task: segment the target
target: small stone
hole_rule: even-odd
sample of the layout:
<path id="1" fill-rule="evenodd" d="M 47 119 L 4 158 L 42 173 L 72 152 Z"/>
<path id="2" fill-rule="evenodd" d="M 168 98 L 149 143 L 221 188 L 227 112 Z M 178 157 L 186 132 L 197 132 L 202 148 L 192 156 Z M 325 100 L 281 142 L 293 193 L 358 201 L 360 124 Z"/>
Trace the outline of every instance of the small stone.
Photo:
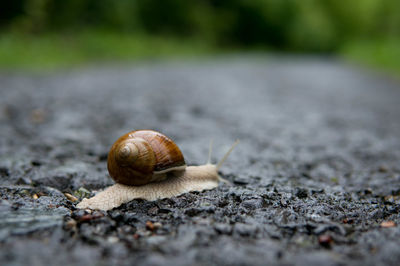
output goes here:
<path id="1" fill-rule="evenodd" d="M 79 218 L 79 219 L 80 222 L 84 222 L 89 221 L 93 219 L 93 216 L 89 214 L 87 214 L 82 216 Z"/>
<path id="2" fill-rule="evenodd" d="M 378 171 L 382 173 L 384 173 L 388 172 L 388 168 L 385 166 L 383 165 L 379 167 Z"/>
<path id="3" fill-rule="evenodd" d="M 373 219 L 379 219 L 384 218 L 384 213 L 381 209 L 377 209 L 369 213 L 369 217 L 371 217 Z"/>
<path id="4" fill-rule="evenodd" d="M 119 222 L 123 221 L 124 218 L 124 214 L 121 212 L 119 211 L 115 211 L 111 213 L 110 216 L 114 221 Z"/>
<path id="5" fill-rule="evenodd" d="M 7 176 L 7 178 L 10 174 L 9 170 L 7 168 L 1 167 L 0 168 L 0 176 Z"/>
<path id="6" fill-rule="evenodd" d="M 152 231 L 156 230 L 155 229 L 155 226 L 154 225 L 151 221 L 147 221 L 146 224 L 146 229 Z"/>
<path id="7" fill-rule="evenodd" d="M 201 214 L 201 210 L 198 208 L 190 208 L 186 210 L 185 209 L 185 214 L 191 217 L 193 217 L 199 214 L 200 212 Z"/>
<path id="8" fill-rule="evenodd" d="M 42 162 L 37 160 L 32 160 L 31 163 L 32 166 L 41 166 L 42 164 Z"/>
<path id="9" fill-rule="evenodd" d="M 124 213 L 123 218 L 123 222 L 126 224 L 133 224 L 139 222 L 139 219 L 137 219 L 137 213 L 131 212 L 127 212 L 129 213 Z"/>
<path id="10" fill-rule="evenodd" d="M 384 221 L 379 225 L 383 228 L 387 228 L 396 227 L 396 223 L 393 221 Z"/>
<path id="11" fill-rule="evenodd" d="M 281 206 L 283 207 L 287 207 L 288 203 L 286 199 L 282 198 L 280 201 Z"/>
<path id="12" fill-rule="evenodd" d="M 36 194 L 40 197 L 45 196 L 47 196 L 47 194 L 41 191 Z"/>
<path id="13" fill-rule="evenodd" d="M 155 229 L 156 230 L 162 227 L 162 224 L 160 222 L 157 222 L 153 223 L 153 225 Z"/>
<path id="14" fill-rule="evenodd" d="M 78 220 L 78 222 L 86 222 L 103 217 L 104 215 L 103 213 L 99 212 L 95 212 L 92 214 L 82 214 L 82 212 L 78 212 L 75 216 L 74 214 L 74 218 Z"/>
<path id="15" fill-rule="evenodd" d="M 214 229 L 217 233 L 222 234 L 230 235 L 232 232 L 232 227 L 228 224 L 221 223 L 218 223 L 214 224 Z"/>
<path id="16" fill-rule="evenodd" d="M 147 237 L 152 235 L 153 233 L 152 231 L 148 230 L 147 230 L 143 228 L 144 229 L 140 229 L 136 231 L 136 234 L 140 235 L 138 236 L 141 237 Z"/>
<path id="17" fill-rule="evenodd" d="M 31 179 L 30 179 L 26 177 L 21 177 L 17 180 L 16 184 L 19 185 L 30 185 L 32 183 Z"/>
<path id="18" fill-rule="evenodd" d="M 64 193 L 65 197 L 70 201 L 73 202 L 79 201 L 77 200 L 79 199 L 74 196 L 68 193 Z"/>
<path id="19" fill-rule="evenodd" d="M 364 192 L 367 196 L 367 194 L 372 194 L 373 190 L 370 188 L 368 188 L 364 190 Z"/>
<path id="20" fill-rule="evenodd" d="M 102 152 L 98 157 L 99 161 L 106 161 L 108 157 L 108 153 L 106 152 Z"/>
<path id="21" fill-rule="evenodd" d="M 318 237 L 318 241 L 321 246 L 328 248 L 330 247 L 333 241 L 332 237 L 330 235 L 324 234 L 325 235 L 321 235 Z"/>
<path id="22" fill-rule="evenodd" d="M 122 237 L 124 237 L 131 234 L 134 234 L 136 231 L 134 227 L 127 225 L 123 225 L 118 227 L 117 226 L 117 231 L 119 236 Z"/>
<path id="23" fill-rule="evenodd" d="M 107 238 L 107 242 L 111 244 L 113 244 L 119 242 L 119 238 L 114 236 L 111 236 Z"/>
<path id="24" fill-rule="evenodd" d="M 80 192 L 90 194 L 90 193 L 91 192 L 86 189 L 82 187 L 81 187 L 77 190 Z"/>
<path id="25" fill-rule="evenodd" d="M 306 189 L 302 188 L 297 188 L 296 192 L 295 194 L 298 198 L 303 199 L 308 197 L 308 191 Z"/>
<path id="26" fill-rule="evenodd" d="M 90 191 L 89 191 L 82 187 L 81 187 L 76 191 L 75 190 L 74 194 L 79 196 L 81 198 L 85 198 L 90 196 L 91 195 Z"/>
<path id="27" fill-rule="evenodd" d="M 159 208 L 157 207 L 153 207 L 149 209 L 148 212 L 149 215 L 156 215 L 158 211 Z"/>
<path id="28" fill-rule="evenodd" d="M 347 224 L 353 224 L 354 222 L 354 220 L 347 218 L 346 218 L 342 220 L 342 223 Z"/>
<path id="29" fill-rule="evenodd" d="M 68 219 L 70 220 L 66 221 L 65 225 L 65 229 L 69 230 L 75 228 L 77 223 L 74 219 Z"/>
<path id="30" fill-rule="evenodd" d="M 241 204 L 245 209 L 252 210 L 258 209 L 262 207 L 262 199 L 250 199 L 242 202 Z"/>
<path id="31" fill-rule="evenodd" d="M 146 224 L 146 229 L 150 231 L 155 231 L 163 226 L 162 225 L 160 222 L 154 222 L 154 223 L 150 221 L 147 221 Z"/>
<path id="32" fill-rule="evenodd" d="M 162 208 L 160 209 L 159 209 L 157 213 L 160 214 L 169 214 L 173 212 L 169 209 L 163 208 Z"/>
<path id="33" fill-rule="evenodd" d="M 241 185 L 247 185 L 249 182 L 250 181 L 246 178 L 242 177 L 235 177 L 233 181 L 234 184 Z"/>

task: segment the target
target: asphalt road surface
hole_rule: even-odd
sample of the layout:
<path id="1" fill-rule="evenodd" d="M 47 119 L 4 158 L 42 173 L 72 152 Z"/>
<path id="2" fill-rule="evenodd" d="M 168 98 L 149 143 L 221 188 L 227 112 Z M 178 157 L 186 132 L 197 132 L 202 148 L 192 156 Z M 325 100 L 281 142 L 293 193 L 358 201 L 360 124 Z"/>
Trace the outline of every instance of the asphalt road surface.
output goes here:
<path id="1" fill-rule="evenodd" d="M 1 72 L 0 81 L 0 265 L 305 265 L 399 265 L 400 253 L 400 82 L 382 75 L 359 69 L 329 58 L 255 56 L 224 58 L 194 62 L 151 62 L 129 65 L 91 67 L 45 74 Z M 188 164 L 198 165 L 206 162 L 209 140 L 214 139 L 213 161 L 217 162 L 236 139 L 242 140 L 221 169 L 221 175 L 232 182 L 231 186 L 222 184 L 216 189 L 199 193 L 188 193 L 174 198 L 150 202 L 135 200 L 109 212 L 87 212 L 74 208 L 81 198 L 89 196 L 113 183 L 108 176 L 106 165 L 107 153 L 112 143 L 121 135 L 135 129 L 155 129 L 172 138 L 180 147 Z"/>

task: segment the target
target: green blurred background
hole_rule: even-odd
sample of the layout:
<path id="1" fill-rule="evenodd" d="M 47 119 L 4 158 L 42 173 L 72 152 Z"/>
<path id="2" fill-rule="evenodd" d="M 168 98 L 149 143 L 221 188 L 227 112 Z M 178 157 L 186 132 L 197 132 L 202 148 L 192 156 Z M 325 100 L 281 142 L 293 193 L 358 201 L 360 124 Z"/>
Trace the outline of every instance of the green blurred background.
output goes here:
<path id="1" fill-rule="evenodd" d="M 0 69 L 49 69 L 87 64 L 101 61 L 114 62 L 159 58 L 195 57 L 228 53 L 258 52 L 313 53 L 335 55 L 380 69 L 384 69 L 400 75 L 400 0 L 394 0 L 232 0 L 37 0 L 14 0 L 1 2 L 0 25 Z"/>

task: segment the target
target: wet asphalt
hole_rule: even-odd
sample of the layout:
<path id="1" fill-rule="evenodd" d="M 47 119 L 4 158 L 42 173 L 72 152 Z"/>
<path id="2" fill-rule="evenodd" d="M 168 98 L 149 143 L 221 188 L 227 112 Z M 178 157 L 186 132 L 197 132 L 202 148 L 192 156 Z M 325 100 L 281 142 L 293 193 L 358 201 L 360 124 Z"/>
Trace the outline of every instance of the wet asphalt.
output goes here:
<path id="1" fill-rule="evenodd" d="M 236 56 L 197 61 L 143 62 L 131 65 L 94 66 L 48 73 L 30 73 L 0 72 L 0 265 L 399 265 L 400 254 L 400 81 L 331 58 L 268 56 Z M 231 181 L 232 185 L 221 184 L 217 189 L 203 192 L 188 193 L 178 197 L 151 202 L 135 200 L 109 212 L 77 210 L 74 206 L 82 199 L 114 183 L 108 176 L 106 165 L 108 149 L 119 136 L 134 129 L 153 129 L 164 133 L 176 142 L 190 165 L 204 164 L 207 159 L 209 140 L 214 139 L 213 162 L 217 162 L 236 139 L 241 141 L 221 169 L 221 176 Z"/>

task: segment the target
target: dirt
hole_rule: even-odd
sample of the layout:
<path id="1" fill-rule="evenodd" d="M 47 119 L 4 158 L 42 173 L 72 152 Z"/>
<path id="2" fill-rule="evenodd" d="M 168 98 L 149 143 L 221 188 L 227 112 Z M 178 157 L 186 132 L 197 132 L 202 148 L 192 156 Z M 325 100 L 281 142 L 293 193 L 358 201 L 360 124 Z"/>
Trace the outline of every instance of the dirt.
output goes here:
<path id="1" fill-rule="evenodd" d="M 197 62 L 152 62 L 129 65 L 91 67 L 50 73 L 0 73 L 0 265 L 281 265 L 398 265 L 400 258 L 400 118 L 400 82 L 329 58 L 260 56 L 226 58 Z M 107 153 L 112 143 L 121 135 L 135 129 L 155 129 L 172 138 L 180 147 L 188 164 L 198 165 L 206 162 L 209 140 L 214 139 L 213 161 L 217 162 L 236 139 L 242 140 L 221 169 L 221 175 L 233 184 L 222 184 L 216 189 L 199 193 L 188 193 L 178 197 L 151 202 L 135 200 L 109 212 L 79 210 L 74 207 L 79 201 L 112 184 L 106 169 Z"/>

